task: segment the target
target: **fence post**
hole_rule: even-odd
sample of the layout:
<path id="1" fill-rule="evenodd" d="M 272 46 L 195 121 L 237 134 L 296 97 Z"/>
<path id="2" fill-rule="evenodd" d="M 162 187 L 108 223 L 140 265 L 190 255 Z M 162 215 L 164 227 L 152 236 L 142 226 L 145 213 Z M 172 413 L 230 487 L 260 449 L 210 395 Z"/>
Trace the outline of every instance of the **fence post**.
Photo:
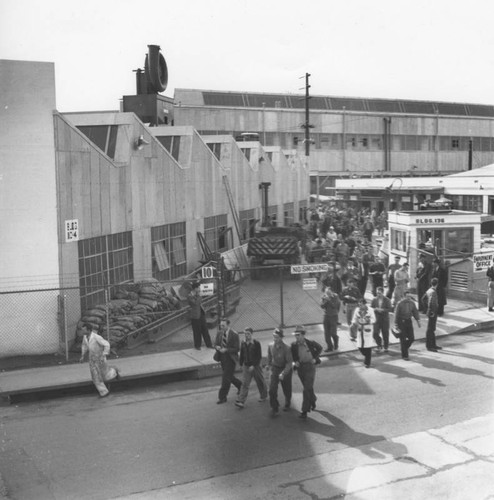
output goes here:
<path id="1" fill-rule="evenodd" d="M 280 273 L 280 328 L 284 328 L 284 312 L 283 293 L 283 272 L 284 270 L 282 265 L 279 269 Z"/>
<path id="2" fill-rule="evenodd" d="M 217 299 L 218 321 L 225 316 L 224 295 L 224 285 L 223 278 L 224 280 L 223 271 L 223 263 L 221 255 L 217 254 L 216 266 L 217 272 Z"/>
<path id="3" fill-rule="evenodd" d="M 109 292 L 109 288 L 105 286 L 105 291 L 106 311 L 106 323 L 107 337 L 108 343 L 110 340 L 110 307 Z"/>
<path id="4" fill-rule="evenodd" d="M 68 337 L 67 332 L 67 321 L 66 300 L 66 294 L 62 295 L 63 318 L 63 330 L 64 334 L 65 352 L 65 357 L 67 363 L 69 359 Z"/>

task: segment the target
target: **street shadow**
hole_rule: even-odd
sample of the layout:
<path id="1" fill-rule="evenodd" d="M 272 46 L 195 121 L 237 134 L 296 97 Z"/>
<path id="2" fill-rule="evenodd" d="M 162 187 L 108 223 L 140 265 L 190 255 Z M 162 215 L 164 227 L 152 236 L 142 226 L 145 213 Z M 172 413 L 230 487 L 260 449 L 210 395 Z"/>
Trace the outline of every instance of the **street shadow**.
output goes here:
<path id="1" fill-rule="evenodd" d="M 464 375 L 471 375 L 478 376 L 489 379 L 494 379 L 494 377 L 487 374 L 483 371 L 477 369 L 465 367 L 461 367 L 455 364 L 450 362 L 443 359 L 444 354 L 448 355 L 442 349 L 432 357 L 426 357 L 419 354 L 415 357 L 416 361 L 420 363 L 423 367 L 428 368 L 438 369 L 450 372 L 455 372 Z"/>
<path id="2" fill-rule="evenodd" d="M 387 360 L 383 362 L 381 357 L 377 363 L 373 363 L 372 367 L 380 372 L 389 374 L 393 376 L 398 379 L 413 379 L 418 381 L 424 384 L 428 384 L 435 385 L 440 387 L 444 387 L 446 386 L 441 380 L 436 378 L 418 375 L 407 370 L 406 366 L 403 366 L 395 364 L 390 364 Z M 412 361 L 406 363 L 412 363 L 416 361 L 415 355 Z"/>
<path id="3" fill-rule="evenodd" d="M 384 435 L 373 435 L 357 431 L 351 427 L 339 418 L 324 410 L 314 410 L 317 413 L 327 420 L 328 424 L 311 419 L 310 424 L 310 432 L 314 432 L 326 437 L 330 438 L 334 441 L 345 445 L 352 448 L 356 448 L 369 458 L 378 459 L 395 458 L 405 456 L 409 450 L 404 445 L 387 440 Z"/>
<path id="4" fill-rule="evenodd" d="M 453 351 L 449 350 L 449 345 L 441 350 L 441 354 L 446 355 L 453 357 L 456 357 L 469 359 L 492 365 L 494 363 L 494 359 L 482 356 L 469 354 L 461 352 Z"/>

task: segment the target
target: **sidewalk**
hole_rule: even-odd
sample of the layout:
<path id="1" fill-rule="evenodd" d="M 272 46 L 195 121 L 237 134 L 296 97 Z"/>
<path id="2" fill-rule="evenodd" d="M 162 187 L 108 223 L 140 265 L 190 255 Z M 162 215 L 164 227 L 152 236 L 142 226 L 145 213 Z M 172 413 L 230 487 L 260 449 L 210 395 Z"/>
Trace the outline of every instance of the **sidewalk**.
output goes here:
<path id="1" fill-rule="evenodd" d="M 174 374 L 180 374 L 188 378 L 203 378 L 219 375 L 221 371 L 220 365 L 213 361 L 213 353 L 211 349 L 202 348 L 202 350 L 188 349 L 114 359 L 109 360 L 112 364 L 118 367 L 123 381 Z M 11 396 L 24 394 L 84 387 L 88 387 L 92 385 L 87 362 L 82 364 L 73 364 L 16 370 L 0 373 L 0 401 L 9 402 Z M 450 299 L 445 309 L 445 316 L 438 318 L 436 333 L 437 338 L 446 335 L 484 329 L 494 326 L 494 315 L 478 304 L 468 303 Z M 339 327 L 340 345 L 338 351 L 323 355 L 327 358 L 356 350 L 355 343 L 350 341 L 347 326 L 343 324 Z M 325 345 L 322 324 L 307 326 L 307 336 Z M 272 331 L 255 332 L 255 336 L 261 343 L 264 355 L 267 353 L 267 346 L 272 340 Z M 424 339 L 428 319 L 422 315 L 422 327 L 418 328 L 414 321 L 416 340 Z M 391 350 L 396 350 L 398 342 L 390 333 Z M 291 329 L 287 329 L 285 339 L 286 343 L 292 343 Z"/>

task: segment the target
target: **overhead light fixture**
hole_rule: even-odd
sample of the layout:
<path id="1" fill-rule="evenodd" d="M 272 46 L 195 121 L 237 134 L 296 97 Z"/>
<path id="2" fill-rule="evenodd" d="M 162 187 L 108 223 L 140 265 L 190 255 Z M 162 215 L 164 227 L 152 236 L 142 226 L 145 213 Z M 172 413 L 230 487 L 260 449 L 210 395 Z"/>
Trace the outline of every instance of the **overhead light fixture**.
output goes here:
<path id="1" fill-rule="evenodd" d="M 149 142 L 145 140 L 143 135 L 140 135 L 136 141 L 135 142 L 134 146 L 136 150 L 142 150 L 144 146 L 144 145 L 148 145 L 150 144 Z"/>

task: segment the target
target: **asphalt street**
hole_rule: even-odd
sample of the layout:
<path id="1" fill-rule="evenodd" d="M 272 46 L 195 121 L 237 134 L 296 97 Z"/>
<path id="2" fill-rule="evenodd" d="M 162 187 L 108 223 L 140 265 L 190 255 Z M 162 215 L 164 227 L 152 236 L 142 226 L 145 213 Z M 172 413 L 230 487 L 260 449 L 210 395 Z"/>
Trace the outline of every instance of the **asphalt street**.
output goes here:
<path id="1" fill-rule="evenodd" d="M 396 345 L 388 354 L 374 354 L 372 367 L 365 370 L 359 352 L 348 352 L 328 359 L 318 368 L 316 382 L 317 408 L 305 422 L 297 418 L 301 400 L 301 386 L 295 374 L 293 410 L 271 418 L 268 403 L 258 403 L 257 389 L 253 386 L 245 408 L 241 410 L 233 405 L 235 397 L 231 392 L 227 405 L 216 405 L 219 378 L 163 384 L 119 386 L 108 398 L 98 399 L 93 393 L 40 401 L 29 401 L 1 409 L 0 429 L 1 443 L 0 468 L 8 498 L 27 500 L 186 498 L 224 499 L 339 498 L 346 494 L 351 499 L 390 498 L 416 499 L 487 498 L 493 494 L 494 453 L 488 450 L 487 458 L 472 458 L 464 445 L 439 453 L 457 458 L 455 467 L 477 468 L 465 475 L 459 470 L 439 488 L 434 488 L 434 480 L 454 467 L 448 459 L 437 469 L 414 457 L 416 444 L 425 456 L 437 455 L 438 446 L 445 446 L 452 429 L 462 424 L 476 430 L 486 443 L 494 437 L 491 417 L 494 413 L 493 368 L 494 344 L 491 332 L 475 332 L 442 338 L 443 352 L 427 352 L 422 341 L 412 346 L 410 362 L 402 360 Z M 378 469 L 379 484 L 367 480 L 354 471 L 386 462 L 394 471 Z M 338 471 L 347 475 L 333 476 Z M 408 483 L 415 478 L 412 489 Z"/>

